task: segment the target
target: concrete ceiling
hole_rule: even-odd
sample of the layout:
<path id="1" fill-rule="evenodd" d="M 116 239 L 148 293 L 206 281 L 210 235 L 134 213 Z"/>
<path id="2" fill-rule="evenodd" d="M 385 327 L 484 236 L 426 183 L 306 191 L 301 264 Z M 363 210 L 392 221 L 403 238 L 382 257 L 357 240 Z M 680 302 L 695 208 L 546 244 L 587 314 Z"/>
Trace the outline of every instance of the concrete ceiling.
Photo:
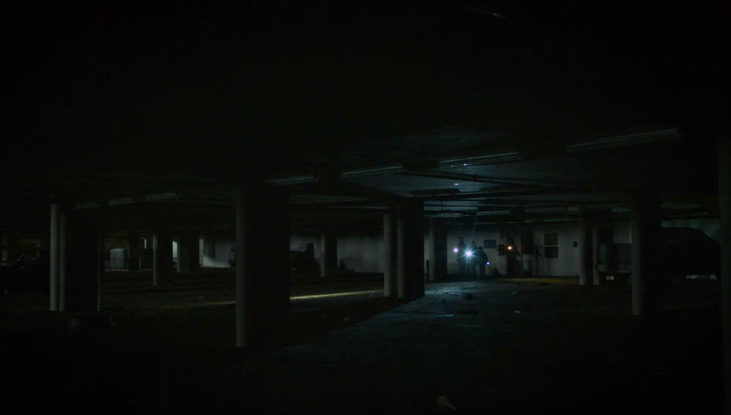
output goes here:
<path id="1" fill-rule="evenodd" d="M 3 34 L 12 64 L 9 91 L 3 98 L 3 136 L 9 137 L 2 166 L 4 180 L 2 228 L 17 227 L 22 212 L 42 212 L 52 193 L 78 203 L 102 203 L 115 219 L 159 209 L 192 220 L 203 212 L 219 212 L 198 224 L 209 227 L 227 221 L 235 201 L 231 188 L 240 174 L 257 174 L 290 190 L 294 225 L 314 227 L 326 217 L 375 217 L 398 197 L 421 197 L 429 214 L 515 217 L 517 207 L 547 218 L 575 214 L 574 207 L 626 208 L 631 188 L 650 185 L 662 190 L 668 215 L 713 215 L 716 192 L 715 139 L 728 129 L 718 83 L 726 67 L 719 41 L 729 28 L 721 23 L 729 11 L 712 3 L 689 10 L 670 2 L 661 9 L 639 2 L 631 10 L 605 6 L 600 13 L 574 2 L 554 2 L 549 6 L 529 6 L 497 1 L 429 1 L 392 3 L 356 2 L 341 3 L 274 2 L 228 9 L 216 8 L 41 9 L 11 7 Z M 682 18 L 689 30 L 678 34 L 675 22 Z M 130 226 L 150 226 L 143 220 Z"/>

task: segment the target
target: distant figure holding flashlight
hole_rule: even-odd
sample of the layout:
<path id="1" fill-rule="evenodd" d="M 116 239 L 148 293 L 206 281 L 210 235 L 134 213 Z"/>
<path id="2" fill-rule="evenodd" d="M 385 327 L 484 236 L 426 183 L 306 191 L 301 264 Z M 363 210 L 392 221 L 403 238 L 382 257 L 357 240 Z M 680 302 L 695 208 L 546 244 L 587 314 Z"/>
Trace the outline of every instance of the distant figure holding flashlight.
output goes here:
<path id="1" fill-rule="evenodd" d="M 481 245 L 478 249 L 476 256 L 478 262 L 479 268 L 479 274 L 480 278 L 485 278 L 486 274 L 485 272 L 486 266 L 487 263 L 488 265 L 488 259 L 487 255 L 482 246 Z"/>

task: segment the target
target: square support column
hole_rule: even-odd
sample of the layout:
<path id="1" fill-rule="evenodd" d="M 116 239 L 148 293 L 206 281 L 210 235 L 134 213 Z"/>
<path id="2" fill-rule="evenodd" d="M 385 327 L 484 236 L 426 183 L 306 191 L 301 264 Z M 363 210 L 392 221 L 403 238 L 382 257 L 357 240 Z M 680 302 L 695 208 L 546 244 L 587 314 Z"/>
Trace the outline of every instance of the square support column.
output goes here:
<path id="1" fill-rule="evenodd" d="M 3 234 L 1 242 L 2 240 L 1 254 L 0 261 L 3 263 L 7 263 L 9 258 L 9 239 L 7 234 Z"/>
<path id="2" fill-rule="evenodd" d="M 128 234 L 127 266 L 127 271 L 136 271 L 140 269 L 140 238 L 139 234 L 135 232 L 129 231 Z"/>
<path id="3" fill-rule="evenodd" d="M 58 215 L 59 234 L 58 243 L 58 281 L 59 285 L 58 290 L 59 301 L 58 306 L 58 311 L 67 311 L 68 296 L 67 291 L 68 284 L 67 280 L 68 270 L 68 209 L 64 206 L 59 206 Z"/>
<path id="4" fill-rule="evenodd" d="M 65 285 L 66 310 L 76 312 L 98 312 L 100 307 L 99 284 L 100 276 L 103 271 L 103 255 L 104 243 L 103 234 L 99 225 L 98 211 L 92 210 L 76 210 L 68 213 L 68 269 L 72 271 L 66 274 Z"/>
<path id="5" fill-rule="evenodd" d="M 662 313 L 663 308 L 662 299 L 662 280 L 663 274 L 661 266 L 660 247 L 662 243 L 661 230 L 661 215 L 659 194 L 647 187 L 634 191 L 633 198 L 632 221 L 632 293 L 633 315 L 655 317 Z"/>
<path id="6" fill-rule="evenodd" d="M 589 280 L 588 276 L 591 275 L 590 266 L 590 255 L 591 249 L 590 244 L 592 240 L 591 235 L 591 226 L 586 218 L 581 218 L 579 221 L 579 239 L 578 243 L 579 251 L 579 279 L 580 285 L 587 285 Z"/>
<path id="7" fill-rule="evenodd" d="M 178 239 L 178 252 L 177 273 L 188 273 L 199 268 L 199 240 L 197 234 L 187 233 L 181 233 Z"/>
<path id="8" fill-rule="evenodd" d="M 439 221 L 434 218 L 429 218 L 429 281 L 437 281 L 443 278 L 447 273 L 447 262 L 448 258 L 447 247 L 446 234 L 441 227 Z"/>
<path id="9" fill-rule="evenodd" d="M 384 297 L 393 297 L 397 295 L 397 275 L 398 271 L 397 266 L 397 244 L 395 226 L 395 215 L 392 213 L 385 213 L 384 218 Z"/>
<path id="10" fill-rule="evenodd" d="M 173 272 L 172 236 L 170 229 L 157 229 L 153 235 L 153 286 L 158 287 L 172 284 Z"/>
<path id="11" fill-rule="evenodd" d="M 724 372 L 724 385 L 726 413 L 731 415 L 731 144 L 727 138 L 723 137 L 718 140 L 718 171 L 720 227 L 721 269 L 722 311 L 723 348 Z"/>
<path id="12" fill-rule="evenodd" d="M 204 261 L 205 255 L 205 238 L 203 235 L 199 235 L 198 238 L 198 254 L 199 268 L 203 267 L 205 263 Z"/>
<path id="13" fill-rule="evenodd" d="M 592 251 L 591 249 L 592 256 L 591 265 L 593 285 L 597 286 L 601 285 L 601 280 L 599 271 L 597 267 L 598 263 L 598 248 L 600 241 L 600 227 L 598 223 L 594 223 L 592 227 Z"/>
<path id="14" fill-rule="evenodd" d="M 49 287 L 50 295 L 50 311 L 59 311 L 59 274 L 58 270 L 59 262 L 59 223 L 58 204 L 54 202 L 50 204 L 50 245 L 49 258 L 50 262 L 49 266 L 50 276 L 50 283 Z"/>
<path id="15" fill-rule="evenodd" d="M 259 349 L 285 345 L 288 341 L 289 327 L 289 286 L 290 282 L 289 253 L 289 198 L 287 193 L 278 189 L 267 187 L 259 182 L 248 182 L 237 185 L 236 232 L 235 254 L 236 260 L 236 346 Z"/>
<path id="16" fill-rule="evenodd" d="M 397 287 L 399 299 L 412 300 L 422 297 L 424 293 L 424 281 L 425 277 L 424 268 L 424 227 L 423 206 L 421 201 L 409 201 L 400 206 L 397 223 L 397 244 L 398 278 Z"/>
<path id="17" fill-rule="evenodd" d="M 429 218 L 428 222 L 429 224 L 429 239 L 428 243 L 429 261 L 428 273 L 430 282 L 433 282 L 437 280 L 436 266 L 437 238 L 436 222 L 434 218 Z"/>
<path id="18" fill-rule="evenodd" d="M 330 276 L 336 272 L 338 264 L 337 263 L 337 237 L 331 230 L 327 230 L 321 233 L 320 242 L 320 263 L 321 277 Z"/>

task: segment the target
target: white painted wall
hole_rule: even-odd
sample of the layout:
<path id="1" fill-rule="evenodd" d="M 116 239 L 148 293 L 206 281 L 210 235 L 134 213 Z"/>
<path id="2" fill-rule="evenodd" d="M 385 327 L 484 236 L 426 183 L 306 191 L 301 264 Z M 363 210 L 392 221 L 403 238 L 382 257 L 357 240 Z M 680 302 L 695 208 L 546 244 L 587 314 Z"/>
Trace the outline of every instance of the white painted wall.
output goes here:
<path id="1" fill-rule="evenodd" d="M 550 276 L 579 276 L 579 264 L 580 254 L 578 245 L 579 239 L 579 221 L 575 222 L 559 223 L 546 223 L 537 225 L 533 227 L 534 241 L 539 239 L 539 246 L 545 246 L 545 233 L 554 233 L 558 234 L 558 258 L 552 259 L 545 259 L 541 265 L 541 275 Z M 574 247 L 574 242 L 577 242 L 577 247 Z"/>
<path id="2" fill-rule="evenodd" d="M 514 242 L 522 256 L 524 269 L 531 262 L 534 276 L 540 270 L 541 275 L 550 276 L 577 276 L 579 272 L 579 248 L 572 245 L 579 240 L 579 227 L 578 222 L 535 224 L 532 229 L 535 242 L 539 249 L 543 246 L 545 233 L 557 233 L 559 257 L 536 262 L 534 255 L 523 251 L 519 238 L 515 238 Z M 369 235 L 338 235 L 338 265 L 342 259 L 347 268 L 359 272 L 383 272 L 384 256 L 383 234 Z M 452 251 L 457 245 L 457 236 L 464 235 L 467 246 L 473 239 L 480 247 L 485 239 L 495 239 L 498 244 L 508 244 L 508 239 L 503 237 L 498 226 L 482 226 L 475 229 L 473 234 L 472 229 L 462 230 L 455 227 L 449 229 L 447 233 L 448 273 L 455 274 L 459 271 L 456 256 Z M 719 219 L 691 219 L 693 220 L 666 221 L 661 224 L 665 227 L 690 227 L 700 229 L 710 237 L 717 240 L 720 224 Z M 202 265 L 206 267 L 218 267 L 229 268 L 228 255 L 235 241 L 222 239 L 215 242 L 215 257 L 201 255 Z M 315 260 L 319 262 L 320 252 L 320 237 L 293 234 L 290 239 L 290 250 L 305 251 L 308 243 L 313 243 Z M 498 256 L 498 249 L 485 249 L 491 265 L 485 270 L 489 276 L 494 268 L 504 275 L 507 270 L 507 261 L 505 256 Z M 613 222 L 613 239 L 615 243 L 631 243 L 631 222 Z M 424 260 L 429 260 L 428 233 L 424 234 Z M 173 257 L 177 259 L 177 243 L 173 241 Z"/>
<path id="3" fill-rule="evenodd" d="M 558 233 L 558 259 L 544 259 L 537 262 L 533 253 L 524 252 L 519 236 L 512 239 L 521 255 L 524 270 L 530 266 L 533 271 L 533 275 L 537 275 L 539 268 L 541 276 L 578 276 L 579 268 L 579 247 L 574 248 L 573 243 L 578 241 L 578 221 L 573 223 L 537 224 L 532 227 L 534 241 L 543 256 L 544 233 Z M 459 270 L 456 254 L 452 251 L 457 246 L 459 235 L 464 236 L 465 243 L 469 246 L 473 240 L 481 247 L 486 239 L 495 239 L 498 245 L 508 243 L 507 235 L 502 235 L 498 226 L 480 226 L 475 229 L 474 234 L 471 229 L 461 231 L 457 228 L 450 228 L 447 235 L 448 257 L 448 273 L 457 274 Z M 499 256 L 497 249 L 485 249 L 490 264 L 486 270 L 488 276 L 496 269 L 502 274 L 507 274 L 507 256 Z"/>
<path id="4" fill-rule="evenodd" d="M 206 267 L 221 268 L 230 268 L 228 261 L 230 251 L 234 244 L 233 240 L 222 239 L 220 240 L 215 240 L 215 248 L 213 257 L 203 254 L 202 257 L 202 266 Z"/>
<path id="5" fill-rule="evenodd" d="M 613 243 L 631 243 L 631 222 L 613 222 Z"/>
<path id="6" fill-rule="evenodd" d="M 382 235 L 337 235 L 337 249 L 338 265 L 343 261 L 347 269 L 352 269 L 356 272 L 383 272 L 384 245 Z M 320 238 L 315 236 L 293 235 L 290 239 L 290 250 L 305 252 L 308 243 L 314 243 L 314 254 L 315 260 L 319 263 L 321 250 L 320 245 Z"/>
<path id="7" fill-rule="evenodd" d="M 382 235 L 377 236 L 373 235 L 359 235 L 345 236 L 341 235 L 337 237 L 338 253 L 338 265 L 343 261 L 347 269 L 352 269 L 357 272 L 384 272 L 384 257 L 385 253 L 383 239 Z"/>
<path id="8" fill-rule="evenodd" d="M 522 256 L 524 269 L 530 260 L 535 276 L 540 266 L 542 276 L 577 276 L 579 271 L 579 248 L 572 245 L 578 241 L 579 229 L 578 222 L 537 224 L 533 226 L 533 236 L 539 247 L 543 246 L 545 233 L 557 233 L 559 257 L 555 259 L 544 259 L 542 264 L 537 262 L 532 253 L 525 253 L 520 245 L 520 237 L 513 240 Z M 383 272 L 384 247 L 382 234 L 372 234 L 370 235 L 338 235 L 338 265 L 342 259 L 347 268 L 359 272 Z M 485 239 L 495 239 L 498 244 L 507 244 L 508 239 L 504 238 L 497 226 L 480 226 L 472 234 L 472 229 L 461 231 L 457 228 L 450 228 L 447 233 L 448 272 L 455 275 L 458 271 L 458 263 L 452 249 L 457 246 L 457 237 L 463 235 L 468 246 L 473 239 L 480 247 Z M 216 240 L 215 257 L 202 256 L 203 266 L 210 267 L 228 267 L 228 256 L 234 240 Z M 315 260 L 319 262 L 320 252 L 320 237 L 305 235 L 292 235 L 290 239 L 290 250 L 304 251 L 308 243 L 313 243 Z M 505 256 L 499 256 L 497 249 L 486 249 L 490 265 L 486 271 L 489 276 L 495 268 L 504 275 L 507 270 L 507 261 Z M 614 239 L 616 243 L 629 242 L 629 223 L 614 223 Z M 424 245 L 424 260 L 429 259 L 428 244 L 428 234 L 425 234 Z M 706 224 L 706 229 L 713 230 L 712 224 Z"/>

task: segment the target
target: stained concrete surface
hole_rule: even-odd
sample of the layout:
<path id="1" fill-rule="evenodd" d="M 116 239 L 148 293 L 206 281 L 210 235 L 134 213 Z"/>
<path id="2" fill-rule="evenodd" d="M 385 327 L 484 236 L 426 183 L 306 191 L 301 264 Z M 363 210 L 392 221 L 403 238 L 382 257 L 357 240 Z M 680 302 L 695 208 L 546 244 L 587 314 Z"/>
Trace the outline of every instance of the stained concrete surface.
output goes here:
<path id="1" fill-rule="evenodd" d="M 319 307 L 300 308 L 293 302 L 292 346 L 275 351 L 244 351 L 233 348 L 233 305 L 143 311 L 108 309 L 106 313 L 117 317 L 116 327 L 92 329 L 87 333 L 70 333 L 59 315 L 14 313 L 2 325 L 6 372 L 13 381 L 7 395 L 20 402 L 20 393 L 29 390 L 45 399 L 25 401 L 27 407 L 36 406 L 132 413 L 412 413 L 453 412 L 437 406 L 438 396 L 446 396 L 459 413 L 510 414 L 556 413 L 567 410 L 596 413 L 721 413 L 722 378 L 719 286 L 707 281 L 674 288 L 667 293 L 664 317 L 654 325 L 631 315 L 631 294 L 627 288 L 582 287 L 547 279 L 539 281 L 506 281 L 453 282 L 428 284 L 426 297 L 400 306 L 377 297 L 363 296 L 330 303 L 324 300 Z M 169 292 L 158 297 L 188 296 L 187 292 Z"/>

